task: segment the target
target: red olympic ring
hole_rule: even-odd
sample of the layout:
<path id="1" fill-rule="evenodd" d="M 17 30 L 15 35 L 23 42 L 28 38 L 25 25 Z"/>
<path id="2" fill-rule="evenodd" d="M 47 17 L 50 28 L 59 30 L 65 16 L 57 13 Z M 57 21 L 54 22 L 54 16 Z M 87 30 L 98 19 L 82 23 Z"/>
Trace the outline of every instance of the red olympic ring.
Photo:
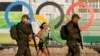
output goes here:
<path id="1" fill-rule="evenodd" d="M 89 28 L 93 23 L 95 20 L 95 15 L 93 10 L 90 6 L 83 2 L 77 2 L 75 3 L 70 6 L 69 7 L 66 14 L 67 16 L 70 15 L 71 10 L 75 7 L 78 6 L 86 6 L 84 7 L 88 8 L 89 11 L 91 15 L 90 21 L 86 24 L 82 26 L 78 27 L 81 29 L 79 30 L 85 30 Z M 69 21 L 68 18 L 67 21 Z"/>

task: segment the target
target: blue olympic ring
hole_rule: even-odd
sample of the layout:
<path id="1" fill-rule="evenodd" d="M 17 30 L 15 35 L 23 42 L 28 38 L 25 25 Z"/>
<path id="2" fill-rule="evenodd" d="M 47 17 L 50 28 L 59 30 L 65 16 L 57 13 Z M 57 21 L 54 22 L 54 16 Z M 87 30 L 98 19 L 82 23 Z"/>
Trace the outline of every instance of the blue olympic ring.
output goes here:
<path id="1" fill-rule="evenodd" d="M 16 1 L 18 2 L 14 2 L 9 5 L 6 9 L 5 14 L 5 19 L 7 23 L 10 27 L 14 25 L 10 22 L 10 21 L 8 17 L 8 13 L 12 7 L 16 6 L 17 5 L 23 5 L 29 10 L 30 22 L 34 21 L 33 16 L 33 11 L 31 7 L 29 7 L 31 6 L 26 3 L 22 1 Z"/>

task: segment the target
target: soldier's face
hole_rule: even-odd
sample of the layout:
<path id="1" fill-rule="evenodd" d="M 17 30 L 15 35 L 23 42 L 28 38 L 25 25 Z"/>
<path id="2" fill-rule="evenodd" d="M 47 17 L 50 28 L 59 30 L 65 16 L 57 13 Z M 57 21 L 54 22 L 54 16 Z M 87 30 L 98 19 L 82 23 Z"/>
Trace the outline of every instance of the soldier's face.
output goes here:
<path id="1" fill-rule="evenodd" d="M 23 18 L 23 22 L 26 23 L 28 23 L 29 19 L 25 18 Z"/>
<path id="2" fill-rule="evenodd" d="M 74 23 L 78 23 L 79 18 L 75 17 L 73 20 Z"/>

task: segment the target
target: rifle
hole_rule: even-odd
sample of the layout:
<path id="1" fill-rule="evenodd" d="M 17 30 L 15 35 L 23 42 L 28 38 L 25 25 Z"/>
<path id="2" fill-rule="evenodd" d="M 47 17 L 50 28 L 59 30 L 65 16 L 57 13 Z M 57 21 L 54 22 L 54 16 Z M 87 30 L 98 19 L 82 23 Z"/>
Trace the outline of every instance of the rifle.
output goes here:
<path id="1" fill-rule="evenodd" d="M 80 44 L 82 49 L 83 49 L 82 37 L 81 40 Z"/>
<path id="2" fill-rule="evenodd" d="M 34 42 L 34 45 L 37 52 L 37 46 L 35 38 L 34 34 L 35 36 L 35 34 L 32 27 L 32 24 L 29 24 L 29 28 L 31 29 L 33 33 L 32 34 L 32 38 Z"/>
<path id="3" fill-rule="evenodd" d="M 36 41 L 34 36 L 34 32 L 32 35 L 33 42 L 34 40 L 34 45 L 37 52 L 37 46 Z"/>
<path id="4" fill-rule="evenodd" d="M 82 49 L 83 49 L 83 43 L 82 38 L 80 33 L 79 31 L 80 40 L 80 44 Z"/>

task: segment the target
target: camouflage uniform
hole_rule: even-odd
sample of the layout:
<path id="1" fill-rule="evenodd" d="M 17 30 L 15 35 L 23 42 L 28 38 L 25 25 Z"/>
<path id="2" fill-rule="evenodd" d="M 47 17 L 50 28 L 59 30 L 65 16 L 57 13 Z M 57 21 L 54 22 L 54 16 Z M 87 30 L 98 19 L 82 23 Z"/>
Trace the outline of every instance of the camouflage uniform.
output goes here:
<path id="1" fill-rule="evenodd" d="M 80 41 L 81 34 L 80 36 L 80 31 L 78 25 L 79 24 L 76 24 L 71 21 L 67 24 L 68 34 L 67 44 L 69 49 L 68 48 L 68 52 L 67 56 L 80 56 L 80 49 L 78 43 L 80 43 L 81 39 Z"/>
<path id="2" fill-rule="evenodd" d="M 24 56 L 22 55 L 27 56 L 31 56 L 31 53 L 29 47 L 29 37 L 28 36 L 32 33 L 32 29 L 27 26 L 29 25 L 22 22 L 19 23 L 17 29 L 18 27 L 18 33 L 19 35 L 17 40 L 15 41 L 17 41 L 18 49 L 17 54 L 14 56 Z"/>

